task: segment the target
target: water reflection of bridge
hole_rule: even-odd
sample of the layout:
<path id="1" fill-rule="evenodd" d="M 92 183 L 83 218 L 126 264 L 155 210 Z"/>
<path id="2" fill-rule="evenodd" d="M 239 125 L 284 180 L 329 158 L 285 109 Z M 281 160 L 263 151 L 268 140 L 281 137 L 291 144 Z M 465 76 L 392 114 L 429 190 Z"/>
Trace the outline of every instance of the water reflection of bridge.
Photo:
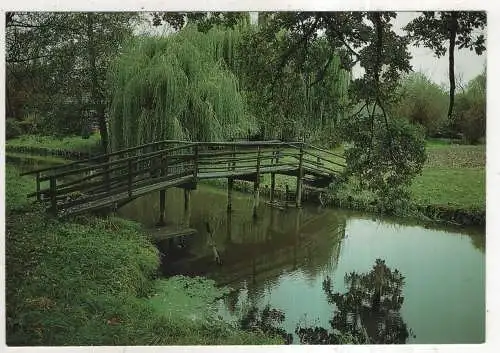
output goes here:
<path id="1" fill-rule="evenodd" d="M 302 210 L 293 209 L 285 212 L 274 210 L 265 213 L 257 220 L 236 213 L 229 217 L 225 214 L 214 220 L 215 226 L 214 240 L 223 262 L 220 266 L 214 262 L 212 253 L 207 244 L 210 235 L 205 231 L 201 220 L 191 225 L 200 230 L 197 236 L 185 240 L 181 247 L 173 241 L 159 245 L 166 254 L 164 268 L 166 274 L 208 275 L 213 278 L 220 284 L 230 284 L 234 287 L 245 281 L 255 282 L 272 281 L 285 272 L 299 270 L 310 279 L 316 278 L 317 272 L 329 267 L 336 267 L 339 257 L 341 241 L 344 237 L 346 220 L 342 217 L 338 217 L 330 212 L 320 213 L 303 212 Z"/>

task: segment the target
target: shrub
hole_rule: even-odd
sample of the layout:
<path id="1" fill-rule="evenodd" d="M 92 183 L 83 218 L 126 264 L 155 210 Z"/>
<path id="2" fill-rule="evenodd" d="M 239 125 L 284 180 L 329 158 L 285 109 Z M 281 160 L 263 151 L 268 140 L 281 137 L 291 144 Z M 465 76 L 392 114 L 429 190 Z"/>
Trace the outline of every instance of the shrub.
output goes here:
<path id="1" fill-rule="evenodd" d="M 13 118 L 7 118 L 6 121 L 6 139 L 11 139 L 20 136 L 23 132 L 21 125 L 19 121 Z"/>
<path id="2" fill-rule="evenodd" d="M 464 92 L 457 95 L 456 99 L 455 114 L 455 121 L 454 123 L 459 132 L 463 133 L 464 136 L 468 143 L 477 143 L 486 133 L 486 73 L 485 71 L 469 82 Z"/>
<path id="3" fill-rule="evenodd" d="M 395 116 L 406 117 L 410 122 L 419 124 L 425 127 L 427 136 L 433 135 L 445 125 L 447 121 L 447 115 L 448 99 L 445 91 L 438 85 L 434 83 L 426 76 L 422 73 L 418 72 L 406 76 L 402 81 L 399 93 L 401 98 L 399 102 L 391 107 L 391 113 Z"/>

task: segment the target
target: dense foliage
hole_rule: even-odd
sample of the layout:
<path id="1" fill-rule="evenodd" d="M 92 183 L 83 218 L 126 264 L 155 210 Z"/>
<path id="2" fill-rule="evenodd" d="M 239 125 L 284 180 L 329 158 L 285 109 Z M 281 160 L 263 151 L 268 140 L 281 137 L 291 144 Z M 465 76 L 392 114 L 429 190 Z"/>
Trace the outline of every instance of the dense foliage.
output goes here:
<path id="1" fill-rule="evenodd" d="M 469 82 L 464 91 L 457 95 L 456 110 L 456 115 L 455 119 L 452 123 L 459 132 L 463 133 L 466 140 L 470 143 L 477 143 L 480 139 L 485 137 L 486 133 L 486 71 L 485 71 Z"/>
<path id="2" fill-rule="evenodd" d="M 137 13 L 77 13 L 31 12 L 25 13 L 7 13 L 6 30 L 6 72 L 7 76 L 6 105 L 6 115 L 17 120 L 30 119 L 25 125 L 30 129 L 36 126 L 35 131 L 24 131 L 28 133 L 55 134 L 82 134 L 93 121 L 99 124 L 104 146 L 107 142 L 105 108 L 107 99 L 106 74 L 110 62 L 120 49 L 123 40 L 132 35 L 134 25 L 138 18 Z"/>
<path id="3" fill-rule="evenodd" d="M 293 61 L 289 62 L 282 68 L 280 53 L 292 44 L 292 34 L 282 29 L 274 34 L 268 27 L 260 28 L 254 27 L 247 30 L 241 41 L 236 71 L 248 98 L 250 108 L 258 120 L 261 138 L 266 139 L 302 140 L 328 145 L 334 145 L 340 142 L 337 126 L 339 120 L 348 108 L 348 90 L 350 78 L 349 72 L 343 69 L 339 55 L 330 51 L 328 42 L 325 37 L 311 39 L 308 49 L 309 53 L 299 64 Z M 277 70 L 282 70 L 281 75 L 276 75 Z"/>
<path id="4" fill-rule="evenodd" d="M 447 99 L 446 94 L 440 86 L 434 83 L 426 76 L 422 73 L 412 73 L 402 78 L 400 87 L 398 92 L 401 96 L 400 100 L 396 103 L 392 105 L 390 110 L 393 115 L 406 118 L 412 123 L 421 125 L 425 128 L 426 136 L 432 136 L 441 131 L 448 121 L 447 116 Z"/>

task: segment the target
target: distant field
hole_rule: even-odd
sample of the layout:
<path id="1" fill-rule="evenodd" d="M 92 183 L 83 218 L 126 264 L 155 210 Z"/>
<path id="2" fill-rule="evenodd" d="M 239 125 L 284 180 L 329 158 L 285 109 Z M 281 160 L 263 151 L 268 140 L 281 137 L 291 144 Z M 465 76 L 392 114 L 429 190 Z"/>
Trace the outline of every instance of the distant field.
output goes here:
<path id="1" fill-rule="evenodd" d="M 486 191 L 485 169 L 486 155 L 486 149 L 484 145 L 475 146 L 465 145 L 447 145 L 430 143 L 427 147 L 427 161 L 421 175 L 415 178 L 412 188 L 413 197 L 415 202 L 422 205 L 445 205 L 467 209 L 485 209 Z"/>

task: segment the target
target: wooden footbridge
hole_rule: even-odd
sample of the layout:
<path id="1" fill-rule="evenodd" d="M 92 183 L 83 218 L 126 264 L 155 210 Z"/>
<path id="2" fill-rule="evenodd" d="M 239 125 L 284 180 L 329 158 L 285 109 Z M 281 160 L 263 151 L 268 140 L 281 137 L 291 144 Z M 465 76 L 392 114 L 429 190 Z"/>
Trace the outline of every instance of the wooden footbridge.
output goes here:
<path id="1" fill-rule="evenodd" d="M 185 189 L 185 203 L 189 204 L 189 191 L 196 188 L 198 180 L 228 178 L 228 210 L 232 208 L 232 192 L 234 180 L 246 180 L 254 183 L 254 214 L 258 205 L 261 176 L 269 173 L 271 177 L 270 200 L 274 199 L 276 183 L 275 178 L 276 174 L 295 176 L 297 180 L 295 194 L 296 207 L 300 207 L 303 187 L 324 188 L 336 179 L 345 166 L 343 156 L 300 142 L 265 141 L 261 142 L 196 142 L 168 140 L 143 145 L 55 167 L 33 170 L 21 175 L 36 175 L 36 191 L 27 195 L 47 204 L 48 211 L 59 216 L 71 215 L 107 207 L 117 208 L 143 195 L 156 191 L 160 192 L 160 223 L 164 223 L 165 211 L 165 189 L 172 187 L 180 187 Z"/>

